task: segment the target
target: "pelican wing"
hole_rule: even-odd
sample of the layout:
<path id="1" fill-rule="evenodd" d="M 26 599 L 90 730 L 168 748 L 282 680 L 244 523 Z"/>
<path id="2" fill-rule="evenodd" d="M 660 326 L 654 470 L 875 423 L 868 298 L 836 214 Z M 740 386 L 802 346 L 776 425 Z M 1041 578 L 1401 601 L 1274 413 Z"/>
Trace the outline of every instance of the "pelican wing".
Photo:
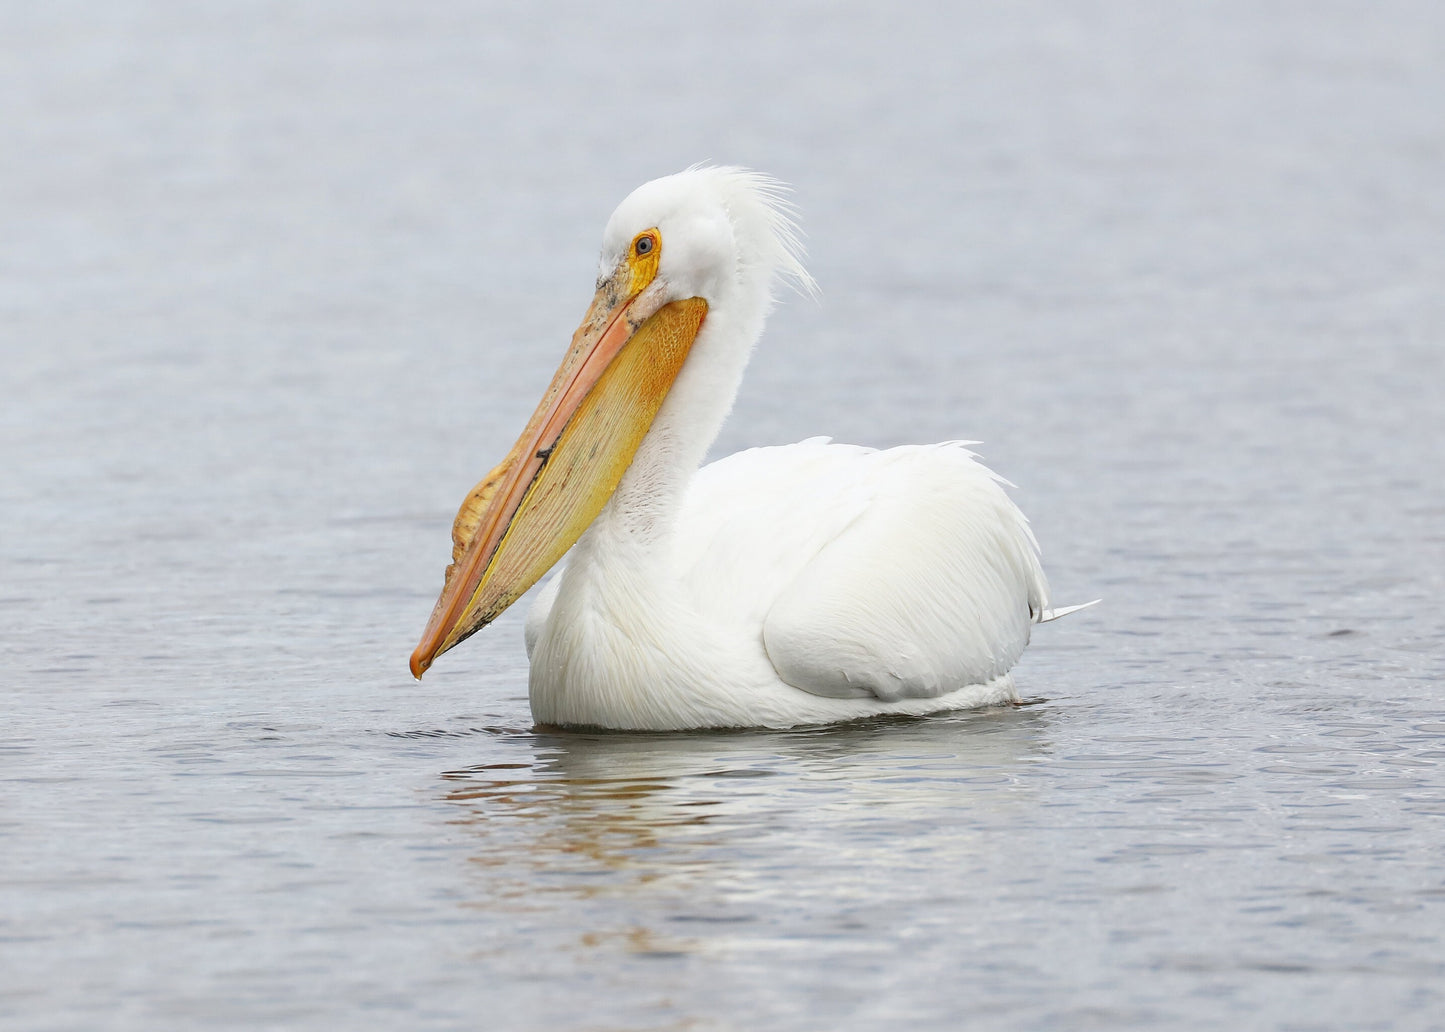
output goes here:
<path id="1" fill-rule="evenodd" d="M 962 687 L 986 683 L 1008 672 L 1028 642 L 1030 629 L 1047 608 L 1047 588 L 1033 535 L 1000 481 L 960 443 L 872 450 L 812 440 L 799 445 L 740 453 L 704 469 L 690 491 L 682 526 L 698 529 L 685 543 L 697 598 L 720 618 L 747 621 L 760 628 L 763 647 L 779 676 L 791 686 L 823 697 L 933 698 Z M 765 509 L 753 503 L 760 496 L 770 499 Z"/>

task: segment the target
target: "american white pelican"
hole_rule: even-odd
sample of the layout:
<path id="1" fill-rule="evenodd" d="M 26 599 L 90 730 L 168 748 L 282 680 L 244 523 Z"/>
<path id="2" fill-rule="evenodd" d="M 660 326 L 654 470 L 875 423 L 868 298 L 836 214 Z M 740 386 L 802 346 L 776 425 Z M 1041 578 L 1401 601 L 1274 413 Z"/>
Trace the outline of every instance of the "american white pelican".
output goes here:
<path id="1" fill-rule="evenodd" d="M 453 565 L 410 666 L 418 678 L 439 655 L 493 620 L 572 549 L 566 568 L 541 592 L 526 622 L 532 714 L 542 724 L 653 730 L 819 724 L 885 714 L 921 714 L 1018 700 L 1009 671 L 1029 640 L 1031 625 L 1072 610 L 1050 611 L 1035 538 L 996 477 L 959 442 L 878 450 L 814 440 L 746 451 L 698 469 L 731 406 L 780 278 L 810 288 L 784 186 L 765 176 L 736 168 L 694 168 L 638 187 L 613 213 L 604 233 L 597 293 L 552 382 L 513 450 L 464 501 L 455 523 Z"/>

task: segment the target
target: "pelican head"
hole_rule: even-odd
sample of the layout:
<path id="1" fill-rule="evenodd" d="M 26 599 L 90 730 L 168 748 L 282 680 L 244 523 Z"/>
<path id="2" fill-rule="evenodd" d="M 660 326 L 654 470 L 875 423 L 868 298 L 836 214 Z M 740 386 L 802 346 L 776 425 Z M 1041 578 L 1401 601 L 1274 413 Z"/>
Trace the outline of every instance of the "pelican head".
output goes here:
<path id="1" fill-rule="evenodd" d="M 644 184 L 627 197 L 609 219 L 604 235 L 595 296 L 543 398 L 510 453 L 469 493 L 455 520 L 453 558 L 441 593 L 409 666 L 417 678 L 443 653 L 496 618 L 563 556 L 612 497 L 664 408 L 686 400 L 700 429 L 673 458 L 695 468 L 732 401 L 747 355 L 759 335 L 779 274 L 811 290 L 784 186 L 768 177 L 741 169 L 698 167 Z"/>

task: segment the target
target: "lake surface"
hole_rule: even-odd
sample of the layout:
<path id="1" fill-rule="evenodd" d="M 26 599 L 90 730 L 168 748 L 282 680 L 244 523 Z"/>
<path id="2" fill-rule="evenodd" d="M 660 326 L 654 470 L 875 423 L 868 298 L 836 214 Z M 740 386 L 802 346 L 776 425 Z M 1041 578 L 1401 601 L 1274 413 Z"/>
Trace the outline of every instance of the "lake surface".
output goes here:
<path id="1" fill-rule="evenodd" d="M 533 6 L 340 3 L 5 5 L 0 17 L 0 650 L 0 1028 L 31 1029 L 1436 1028 L 1445 1027 L 1445 255 L 1445 13 L 1435 4 L 1219 4 L 1180 13 L 1132 3 L 982 5 L 903 15 L 873 4 Z M 614 204 L 639 182 L 703 159 L 757 166 L 794 183 L 822 296 L 777 310 L 716 453 L 822 434 L 864 444 L 973 438 L 1034 522 L 1059 605 L 1105 596 L 1105 605 L 1039 629 L 1016 675 L 1027 706 L 934 719 L 783 733 L 577 736 L 532 729 L 519 606 L 413 683 L 405 666 L 439 586 L 456 502 L 514 440 L 590 298 L 599 233 Z"/>

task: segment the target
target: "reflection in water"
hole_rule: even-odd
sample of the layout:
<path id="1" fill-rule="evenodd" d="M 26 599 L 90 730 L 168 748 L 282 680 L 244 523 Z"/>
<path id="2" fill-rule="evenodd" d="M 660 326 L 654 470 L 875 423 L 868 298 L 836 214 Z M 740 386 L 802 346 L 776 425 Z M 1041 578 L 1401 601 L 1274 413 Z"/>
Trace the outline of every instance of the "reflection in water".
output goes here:
<path id="1" fill-rule="evenodd" d="M 445 774 L 447 799 L 462 811 L 454 820 L 475 835 L 470 861 L 482 878 L 478 893 L 465 906 L 508 909 L 520 915 L 573 906 L 572 921 L 546 923 L 575 929 L 574 950 L 618 949 L 634 955 L 678 955 L 757 938 L 777 912 L 819 906 L 838 930 L 857 936 L 861 922 L 848 908 L 887 906 L 887 883 L 910 885 L 910 891 L 946 891 L 962 872 L 934 870 L 939 862 L 966 867 L 979 826 L 1023 819 L 1033 808 L 1020 769 L 1046 752 L 1049 718 L 1044 708 L 1014 707 L 926 721 L 889 721 L 799 732 L 670 734 L 537 734 L 530 740 L 530 761 L 490 763 Z"/>

